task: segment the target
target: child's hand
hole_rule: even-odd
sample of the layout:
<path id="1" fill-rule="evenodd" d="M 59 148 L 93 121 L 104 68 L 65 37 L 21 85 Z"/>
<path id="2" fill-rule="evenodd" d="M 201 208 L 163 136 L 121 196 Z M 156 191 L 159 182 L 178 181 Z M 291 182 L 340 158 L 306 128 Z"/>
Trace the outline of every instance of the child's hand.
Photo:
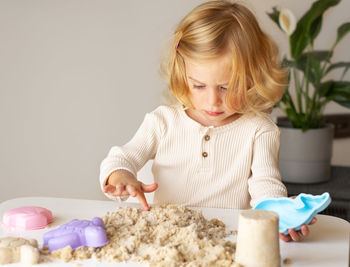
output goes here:
<path id="1" fill-rule="evenodd" d="M 129 195 L 138 198 L 141 205 L 144 210 L 148 210 L 150 209 L 145 197 L 144 193 L 148 193 L 152 192 L 156 190 L 159 185 L 155 183 L 148 185 L 144 184 L 136 179 L 133 174 L 128 171 L 124 170 L 117 170 L 108 177 L 107 182 L 104 188 L 104 192 L 110 194 L 114 196 L 125 196 Z"/>
<path id="2" fill-rule="evenodd" d="M 297 242 L 300 241 L 302 235 L 303 236 L 307 236 L 309 233 L 309 229 L 306 225 L 302 225 L 300 230 L 297 231 L 293 229 L 289 229 L 287 235 L 280 233 L 280 239 L 286 242 L 292 241 L 292 240 Z M 309 225 L 313 224 L 317 221 L 316 217 L 314 217 L 309 224 Z M 296 198 L 296 196 L 291 196 L 292 199 Z"/>
<path id="3" fill-rule="evenodd" d="M 297 231 L 293 229 L 289 229 L 287 235 L 280 233 L 280 239 L 286 242 L 292 241 L 292 240 L 297 242 L 300 241 L 301 237 L 301 236 L 305 236 L 309 234 L 309 230 L 307 225 L 302 225 L 300 230 L 298 231 Z M 316 217 L 314 217 L 311 221 L 309 225 L 313 224 L 317 221 Z"/>

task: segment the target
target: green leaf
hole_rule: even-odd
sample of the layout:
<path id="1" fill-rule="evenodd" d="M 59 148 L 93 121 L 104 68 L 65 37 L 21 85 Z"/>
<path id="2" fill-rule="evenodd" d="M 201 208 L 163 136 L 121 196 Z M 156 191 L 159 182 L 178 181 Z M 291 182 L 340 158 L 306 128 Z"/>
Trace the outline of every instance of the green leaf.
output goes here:
<path id="1" fill-rule="evenodd" d="M 267 14 L 271 19 L 271 20 L 275 22 L 281 30 L 282 30 L 282 29 L 279 23 L 279 17 L 280 11 L 275 7 L 273 7 L 273 9 L 271 13 L 267 12 Z"/>
<path id="2" fill-rule="evenodd" d="M 291 68 L 293 65 L 293 61 L 288 59 L 285 57 L 284 56 L 281 64 L 282 68 Z"/>
<path id="3" fill-rule="evenodd" d="M 317 50 L 311 52 L 303 53 L 299 58 L 295 60 L 297 69 L 301 70 L 304 74 L 306 79 L 311 82 L 316 86 L 321 82 L 322 76 L 321 62 L 326 61 L 332 56 L 332 51 L 322 50 Z"/>
<path id="4" fill-rule="evenodd" d="M 349 96 L 348 95 L 344 96 L 342 95 L 339 95 L 335 96 L 332 100 L 342 106 L 348 108 L 350 108 Z"/>
<path id="5" fill-rule="evenodd" d="M 309 56 L 314 59 L 321 62 L 326 60 L 328 61 L 331 56 L 332 56 L 333 52 L 329 50 L 313 50 L 315 51 L 303 53 L 301 56 L 301 58 L 305 58 L 305 59 Z"/>
<path id="6" fill-rule="evenodd" d="M 319 16 L 319 17 L 315 19 L 316 20 L 312 22 L 310 26 L 310 37 L 309 39 L 311 44 L 313 44 L 314 39 L 317 37 L 321 29 L 322 25 L 322 20 L 323 22 L 322 16 Z"/>
<path id="7" fill-rule="evenodd" d="M 337 45 L 341 40 L 350 30 L 350 22 L 347 22 L 343 24 L 338 28 L 337 33 L 337 37 L 335 45 Z"/>
<path id="8" fill-rule="evenodd" d="M 289 108 L 285 110 L 286 116 L 287 114 L 288 120 L 293 124 L 291 125 L 295 128 L 300 128 L 298 127 L 300 124 L 300 119 L 297 113 L 291 108 Z"/>
<path id="9" fill-rule="evenodd" d="M 318 90 L 320 96 L 323 97 L 327 96 L 331 93 L 329 93 L 332 89 L 333 85 L 333 81 L 331 80 L 332 81 L 327 81 L 321 84 L 319 88 L 319 92 Z"/>
<path id="10" fill-rule="evenodd" d="M 291 56 L 296 59 L 301 55 L 305 48 L 308 44 L 312 44 L 314 40 L 317 36 L 321 28 L 322 22 L 322 17 L 325 11 L 329 8 L 338 4 L 341 0 L 319 0 L 314 2 L 310 9 L 309 9 L 297 23 L 296 29 L 290 38 L 291 50 Z"/>
<path id="11" fill-rule="evenodd" d="M 335 81 L 331 80 L 321 84 L 320 89 L 320 94 L 328 99 L 338 103 L 339 104 L 345 107 L 350 108 L 350 82 L 348 81 Z"/>
<path id="12" fill-rule="evenodd" d="M 331 64 L 327 69 L 325 73 L 325 75 L 327 74 L 334 69 L 341 68 L 345 67 L 344 68 L 344 70 L 342 76 L 344 76 L 350 67 L 350 62 L 339 62 L 337 63 Z"/>

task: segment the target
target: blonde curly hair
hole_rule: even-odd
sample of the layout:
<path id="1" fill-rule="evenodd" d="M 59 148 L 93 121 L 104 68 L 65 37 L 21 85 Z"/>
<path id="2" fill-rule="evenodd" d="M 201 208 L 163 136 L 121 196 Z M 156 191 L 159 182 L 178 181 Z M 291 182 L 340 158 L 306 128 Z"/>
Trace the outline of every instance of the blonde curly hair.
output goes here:
<path id="1" fill-rule="evenodd" d="M 215 59 L 227 53 L 232 56 L 232 72 L 225 100 L 228 107 L 238 113 L 245 113 L 252 112 L 257 113 L 270 111 L 276 102 L 280 100 L 287 84 L 287 70 L 282 68 L 278 55 L 278 48 L 271 38 L 262 31 L 255 17 L 249 9 L 242 5 L 228 1 L 211 1 L 202 4 L 193 9 L 189 14 L 182 19 L 175 31 L 171 45 L 170 53 L 165 63 L 163 71 L 168 81 L 168 85 L 172 93 L 178 101 L 186 107 L 193 108 L 189 98 L 189 88 L 186 77 L 185 60 L 195 60 L 199 61 Z"/>

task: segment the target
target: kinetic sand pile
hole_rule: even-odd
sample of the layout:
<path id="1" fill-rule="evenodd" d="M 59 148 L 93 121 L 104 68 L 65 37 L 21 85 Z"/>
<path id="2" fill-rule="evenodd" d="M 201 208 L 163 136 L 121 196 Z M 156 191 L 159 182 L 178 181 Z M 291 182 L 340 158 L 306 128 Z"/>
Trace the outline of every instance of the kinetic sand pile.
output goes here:
<path id="1" fill-rule="evenodd" d="M 53 252 L 52 256 L 66 261 L 92 258 L 112 262 L 123 262 L 130 261 L 147 263 L 151 266 L 240 266 L 234 262 L 235 244 L 223 239 L 228 235 L 225 230 L 225 224 L 217 219 L 207 220 L 203 217 L 200 211 L 190 209 L 183 207 L 171 205 L 164 206 L 152 207 L 149 212 L 145 212 L 139 209 L 127 207 L 120 208 L 115 212 L 107 213 L 103 219 L 106 227 L 108 239 L 111 241 L 102 248 L 93 248 L 81 247 L 73 251 L 68 247 Z"/>

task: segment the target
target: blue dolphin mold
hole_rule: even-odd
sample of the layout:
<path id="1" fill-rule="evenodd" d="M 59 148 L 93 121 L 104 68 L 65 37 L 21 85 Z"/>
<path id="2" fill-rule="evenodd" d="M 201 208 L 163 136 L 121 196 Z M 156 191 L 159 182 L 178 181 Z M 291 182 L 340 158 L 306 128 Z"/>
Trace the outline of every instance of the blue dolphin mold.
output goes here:
<path id="1" fill-rule="evenodd" d="M 292 199 L 287 197 L 275 198 L 271 198 L 265 199 L 259 202 L 253 209 L 258 209 L 276 212 L 279 216 L 279 232 L 284 234 L 288 234 L 288 229 L 300 230 L 300 227 L 304 224 L 309 224 L 314 216 L 318 213 L 324 210 L 331 202 L 330 193 L 326 192 L 321 195 L 314 195 L 302 193 L 298 195 L 295 199 Z"/>

